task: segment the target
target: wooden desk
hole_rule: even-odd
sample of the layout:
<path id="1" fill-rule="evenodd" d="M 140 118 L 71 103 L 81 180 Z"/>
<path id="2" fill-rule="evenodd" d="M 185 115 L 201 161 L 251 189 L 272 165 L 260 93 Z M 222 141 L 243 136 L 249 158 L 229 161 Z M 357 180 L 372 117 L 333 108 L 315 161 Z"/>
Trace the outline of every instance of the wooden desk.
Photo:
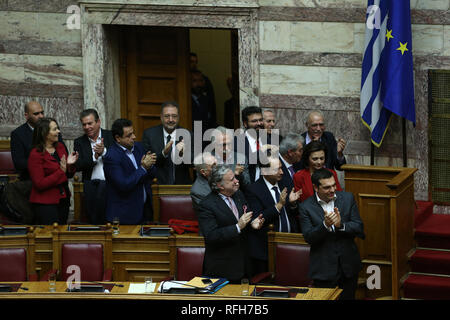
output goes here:
<path id="1" fill-rule="evenodd" d="M 156 283 L 155 293 L 149 294 L 132 294 L 128 293 L 130 282 L 111 282 L 123 285 L 123 287 L 114 286 L 110 293 L 104 293 L 74 292 L 70 293 L 66 291 L 67 286 L 65 282 L 56 282 L 56 292 L 49 292 L 48 286 L 48 282 L 23 282 L 20 288 L 26 288 L 29 290 L 24 290 L 20 289 L 16 292 L 11 293 L 0 293 L 0 299 L 115 299 L 144 300 L 276 300 L 280 299 L 285 300 L 336 300 L 340 294 L 342 290 L 337 288 L 332 289 L 316 288 L 310 288 L 306 294 L 299 293 L 295 298 L 274 298 L 251 296 L 243 296 L 240 294 L 241 290 L 240 285 L 228 284 L 214 294 L 197 294 L 193 295 L 181 294 L 166 294 L 156 293 L 160 283 Z M 249 292 L 253 292 L 254 286 L 250 285 Z"/>

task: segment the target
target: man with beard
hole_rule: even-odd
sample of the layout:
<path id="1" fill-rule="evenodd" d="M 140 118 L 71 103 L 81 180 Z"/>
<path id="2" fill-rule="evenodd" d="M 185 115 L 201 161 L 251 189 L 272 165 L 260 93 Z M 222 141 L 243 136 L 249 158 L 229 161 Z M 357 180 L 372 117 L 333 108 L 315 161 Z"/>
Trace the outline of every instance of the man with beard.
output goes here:
<path id="1" fill-rule="evenodd" d="M 235 141 L 234 148 L 237 153 L 244 153 L 247 158 L 250 177 L 251 182 L 254 182 L 259 179 L 260 173 L 260 157 L 262 148 L 266 141 L 263 141 L 259 135 L 259 130 L 264 129 L 263 122 L 262 109 L 256 106 L 250 106 L 242 109 L 242 119 L 245 130 L 243 134 L 235 136 Z"/>
<path id="2" fill-rule="evenodd" d="M 193 124 L 192 128 L 194 128 L 195 121 L 202 121 L 202 133 L 208 129 L 216 127 L 216 107 L 215 103 L 214 98 L 211 94 L 209 94 L 206 88 L 204 76 L 199 70 L 191 70 L 191 84 L 192 106 L 192 118 Z"/>

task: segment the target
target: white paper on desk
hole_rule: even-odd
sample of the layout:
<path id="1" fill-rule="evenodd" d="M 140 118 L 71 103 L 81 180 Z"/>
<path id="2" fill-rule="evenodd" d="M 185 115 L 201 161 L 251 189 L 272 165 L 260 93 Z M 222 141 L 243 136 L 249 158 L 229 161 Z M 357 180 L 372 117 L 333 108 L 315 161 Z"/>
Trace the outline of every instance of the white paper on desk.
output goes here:
<path id="1" fill-rule="evenodd" d="M 185 288 L 184 284 L 188 282 L 189 281 L 178 281 L 174 282 L 170 281 L 162 281 L 158 289 L 158 292 L 161 292 L 161 289 L 163 286 L 164 290 L 167 290 L 171 288 Z"/>
<path id="2" fill-rule="evenodd" d="M 146 292 L 145 291 L 145 283 L 130 283 L 128 293 L 148 293 Z M 156 283 L 151 283 L 150 286 L 150 291 L 153 292 L 154 292 L 156 285 Z"/>

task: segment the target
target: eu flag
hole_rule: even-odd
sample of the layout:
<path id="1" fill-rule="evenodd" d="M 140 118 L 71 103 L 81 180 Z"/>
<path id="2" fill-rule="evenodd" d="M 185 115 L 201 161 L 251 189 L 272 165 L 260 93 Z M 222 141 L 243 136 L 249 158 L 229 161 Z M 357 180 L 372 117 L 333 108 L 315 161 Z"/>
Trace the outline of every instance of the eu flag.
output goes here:
<path id="1" fill-rule="evenodd" d="M 363 122 L 370 130 L 372 143 L 379 147 L 388 128 L 392 112 L 415 123 L 415 113 L 411 29 L 410 0 L 368 0 L 368 6 L 366 20 L 365 46 L 362 67 L 362 72 L 360 106 L 361 117 Z"/>

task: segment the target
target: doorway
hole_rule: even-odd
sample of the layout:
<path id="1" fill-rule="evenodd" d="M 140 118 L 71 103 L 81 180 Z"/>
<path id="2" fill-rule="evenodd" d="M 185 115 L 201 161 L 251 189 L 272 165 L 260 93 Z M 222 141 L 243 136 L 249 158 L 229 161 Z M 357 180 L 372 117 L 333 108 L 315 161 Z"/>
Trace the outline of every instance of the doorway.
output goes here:
<path id="1" fill-rule="evenodd" d="M 235 128 L 239 127 L 238 35 L 236 29 L 216 29 L 161 27 L 124 26 L 120 28 L 120 61 L 121 117 L 127 118 L 133 121 L 137 139 L 141 139 L 143 131 L 147 128 L 160 124 L 160 106 L 165 101 L 177 101 L 180 107 L 180 126 L 192 130 L 192 106 L 190 60 L 190 52 L 196 52 L 198 59 L 198 69 L 209 78 L 214 89 L 214 98 L 217 124 Z"/>

